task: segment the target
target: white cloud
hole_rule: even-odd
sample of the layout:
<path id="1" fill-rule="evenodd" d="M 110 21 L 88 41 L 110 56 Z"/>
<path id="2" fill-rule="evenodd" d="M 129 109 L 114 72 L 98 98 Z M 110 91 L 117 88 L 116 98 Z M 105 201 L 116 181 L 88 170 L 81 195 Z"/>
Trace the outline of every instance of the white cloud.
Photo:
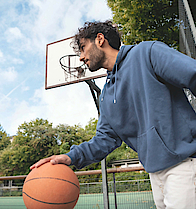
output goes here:
<path id="1" fill-rule="evenodd" d="M 14 67 L 11 67 L 5 70 L 1 70 L 0 68 L 0 84 L 2 85 L 4 83 L 9 82 L 13 82 L 15 79 L 16 81 L 16 79 L 18 75 L 17 71 L 15 71 Z"/>
<path id="2" fill-rule="evenodd" d="M 25 18 L 21 18 L 21 19 L 18 17 L 19 24 L 18 27 L 11 27 L 7 29 L 4 33 L 4 37 L 7 43 L 7 49 L 4 50 L 10 50 L 10 54 L 6 56 L 9 56 L 17 56 L 15 55 L 20 56 L 21 54 L 22 53 L 28 53 L 33 51 L 33 44 L 31 40 L 31 32 L 24 26 L 22 22 L 23 22 Z M 13 58 L 12 61 L 15 60 L 15 61 L 17 60 L 17 63 L 14 64 L 21 64 L 22 63 L 22 59 Z M 25 30 L 23 34 L 21 30 Z M 19 60 L 21 62 L 19 63 L 18 62 Z M 31 22 L 28 23 L 31 24 Z"/>
<path id="3" fill-rule="evenodd" d="M 22 39 L 23 37 L 23 36 L 19 28 L 18 27 L 14 27 L 12 28 L 8 28 L 5 33 L 5 34 L 7 41 L 8 42 L 12 42 L 17 40 L 18 39 Z"/>
<path id="4" fill-rule="evenodd" d="M 4 62 L 4 70 L 2 65 L 0 69 L 0 98 L 4 98 L 0 104 L 0 122 L 8 134 L 15 134 L 19 125 L 26 121 L 28 122 L 37 118 L 47 119 L 55 125 L 62 123 L 71 125 L 78 124 L 86 125 L 90 118 L 97 117 L 97 110 L 88 86 L 85 82 L 49 90 L 44 90 L 44 69 L 46 44 L 74 35 L 78 27 L 82 26 L 85 21 L 102 20 L 111 19 L 111 11 L 106 4 L 106 0 L 85 0 L 81 2 L 81 0 L 60 0 L 56 1 L 52 0 L 12 0 L 0 2 L 0 10 L 1 14 L 0 25 L 0 31 L 2 35 L 1 41 L 0 62 L 2 63 L 3 59 L 10 62 Z M 18 84 L 18 79 L 23 80 L 24 76 L 33 72 L 37 75 L 28 80 L 28 85 Z M 98 86 L 102 87 L 102 83 Z"/>
<path id="5" fill-rule="evenodd" d="M 93 19 L 99 21 L 103 21 L 109 19 L 113 18 L 112 17 L 112 11 L 108 8 L 107 3 L 107 1 L 106 0 L 102 0 L 100 1 L 93 1 L 93 4 L 88 4 L 88 10 L 87 15 L 86 13 L 88 19 Z"/>
<path id="6" fill-rule="evenodd" d="M 2 93 L 0 93 L 0 110 L 4 110 L 2 111 L 0 111 L 0 115 L 3 113 L 7 113 L 5 112 L 9 111 L 11 99 Z M 4 116 L 1 116 L 0 119 L 1 117 L 1 121 L 2 119 L 2 117 L 5 118 Z M 1 122 L 0 120 L 0 125 L 1 123 L 2 121 Z"/>
<path id="7" fill-rule="evenodd" d="M 46 90 L 43 88 L 36 90 L 33 99 L 34 103 L 37 103 L 39 100 L 39 107 L 44 116 L 51 122 L 55 125 L 62 123 L 71 125 L 78 124 L 86 125 L 89 120 L 93 117 L 97 117 L 97 111 L 93 99 L 86 83 L 80 83 L 63 87 L 54 89 Z"/>
<path id="8" fill-rule="evenodd" d="M 13 8 L 10 8 L 8 11 L 12 20 L 16 23 L 16 26 L 7 28 L 5 32 L 5 37 L 8 43 L 12 43 L 15 51 L 30 51 L 34 53 L 45 53 L 45 47 L 48 43 L 69 37 L 75 34 L 78 27 L 82 26 L 83 22 L 87 20 L 105 20 L 112 17 L 111 10 L 107 6 L 106 0 L 86 0 L 81 3 L 81 0 L 73 0 L 75 1 L 67 0 L 59 0 L 54 2 L 53 0 L 30 0 L 25 2 L 21 1 L 13 4 Z M 24 4 L 28 4 L 28 12 L 22 13 L 25 7 Z M 20 4 L 21 12 L 16 9 Z M 20 41 L 18 45 L 16 42 L 16 40 Z"/>
<path id="9" fill-rule="evenodd" d="M 2 51 L 0 49 L 0 63 L 4 63 L 5 61 L 6 60 L 4 55 Z"/>
<path id="10" fill-rule="evenodd" d="M 3 53 L 0 49 L 0 58 L 3 58 Z"/>
<path id="11" fill-rule="evenodd" d="M 87 84 L 83 83 L 79 83 L 81 84 L 76 84 L 59 88 L 48 90 L 44 90 L 44 87 L 36 90 L 32 98 L 28 101 L 24 100 L 21 101 L 17 100 L 12 105 L 10 100 L 6 101 L 9 105 L 8 110 L 11 106 L 12 111 L 7 114 L 3 124 L 2 124 L 7 133 L 13 135 L 16 133 L 18 126 L 25 122 L 23 121 L 29 122 L 37 118 L 41 118 L 46 119 L 50 122 L 55 126 L 62 124 L 74 125 L 79 124 L 84 127 L 89 122 L 90 118 L 97 118 L 98 116 L 97 110 Z M 3 104 L 0 106 L 3 107 Z"/>
<path id="12" fill-rule="evenodd" d="M 22 85 L 21 87 L 21 91 L 24 92 L 29 91 L 30 87 L 29 89 L 29 86 Z"/>
<path id="13" fill-rule="evenodd" d="M 8 66 L 9 65 L 10 67 L 10 64 L 14 66 L 16 65 L 23 64 L 24 64 L 24 61 L 20 58 L 15 57 L 11 54 L 13 53 L 4 54 L 0 49 L 0 63 L 6 65 L 4 66 Z M 5 48 L 4 50 L 6 51 Z M 17 51 L 19 51 L 18 49 Z"/>
<path id="14" fill-rule="evenodd" d="M 19 125 L 23 124 L 25 121 L 28 122 L 29 122 L 32 120 L 37 118 L 39 116 L 36 116 L 37 111 L 36 106 L 31 106 L 27 101 L 23 100 L 24 101 L 19 101 L 13 104 L 12 108 L 15 110 L 11 112 L 13 113 L 7 116 L 6 123 L 3 124 L 4 129 L 5 129 L 8 134 L 12 135 L 16 134 L 17 128 L 18 130 Z"/>
<path id="15" fill-rule="evenodd" d="M 24 64 L 24 61 L 21 59 L 16 58 L 12 58 L 12 60 L 11 60 L 13 64 Z"/>
<path id="16" fill-rule="evenodd" d="M 84 19 L 87 17 L 89 21 L 93 18 L 99 20 L 105 20 L 111 17 L 111 10 L 107 6 L 105 0 L 86 0 L 81 3 L 81 0 L 69 1 L 59 0 L 58 3 L 52 4 L 53 0 L 44 1 L 38 0 L 31 0 L 31 4 L 37 12 L 36 18 L 31 28 L 33 36 L 31 42 L 33 46 L 43 52 L 43 49 L 45 52 L 45 45 L 52 42 L 69 37 L 74 35 L 78 28 L 83 25 Z"/>

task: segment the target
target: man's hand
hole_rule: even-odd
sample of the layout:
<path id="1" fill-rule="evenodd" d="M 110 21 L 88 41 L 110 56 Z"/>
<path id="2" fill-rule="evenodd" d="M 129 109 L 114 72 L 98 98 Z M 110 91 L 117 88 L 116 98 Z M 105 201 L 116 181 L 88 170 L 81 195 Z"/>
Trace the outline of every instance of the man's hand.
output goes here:
<path id="1" fill-rule="evenodd" d="M 71 160 L 69 156 L 64 154 L 60 155 L 54 155 L 50 157 L 46 158 L 40 160 L 30 167 L 30 169 L 32 169 L 37 168 L 46 163 L 49 162 L 54 165 L 57 164 L 62 164 L 69 165 L 71 164 Z"/>

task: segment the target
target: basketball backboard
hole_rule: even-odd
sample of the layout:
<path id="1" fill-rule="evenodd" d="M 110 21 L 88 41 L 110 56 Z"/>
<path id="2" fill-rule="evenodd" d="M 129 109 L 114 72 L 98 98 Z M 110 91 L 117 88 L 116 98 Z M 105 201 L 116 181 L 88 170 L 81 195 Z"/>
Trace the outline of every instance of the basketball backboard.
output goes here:
<path id="1" fill-rule="evenodd" d="M 72 37 L 65 39 L 47 44 L 46 49 L 46 72 L 45 85 L 45 89 L 49 89 L 58 87 L 70 84 L 81 82 L 87 80 L 99 78 L 106 76 L 106 71 L 105 69 L 101 69 L 95 72 L 90 72 L 88 68 L 84 65 L 84 63 L 79 61 L 79 57 L 77 56 L 76 55 L 72 47 L 70 46 L 72 41 L 73 41 L 73 37 Z M 62 67 L 62 63 L 66 63 L 64 64 L 69 67 L 66 68 Z M 83 67 L 78 67 L 78 66 L 82 66 Z M 77 66 L 75 67 L 72 66 Z"/>

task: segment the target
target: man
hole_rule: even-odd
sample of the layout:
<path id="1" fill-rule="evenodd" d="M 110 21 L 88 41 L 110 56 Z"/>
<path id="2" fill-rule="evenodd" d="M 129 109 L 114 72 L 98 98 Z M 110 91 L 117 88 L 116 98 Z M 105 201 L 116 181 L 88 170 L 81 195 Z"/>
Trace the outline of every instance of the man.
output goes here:
<path id="1" fill-rule="evenodd" d="M 142 42 L 135 46 L 122 46 L 120 49 L 120 37 L 115 27 L 113 27 L 111 22 L 103 22 L 85 23 L 84 27 L 80 28 L 75 37 L 75 50 L 80 52 L 80 60 L 85 62 L 91 71 L 95 71 L 102 67 L 108 69 L 108 76 L 100 100 L 100 117 L 98 121 L 96 135 L 89 142 L 85 142 L 77 146 L 72 146 L 70 152 L 65 155 L 52 156 L 41 160 L 33 165 L 31 169 L 38 167 L 49 161 L 53 164 L 62 163 L 69 165 L 74 164 L 77 168 L 81 168 L 94 162 L 98 162 L 104 158 L 115 149 L 120 146 L 123 141 L 138 153 L 139 158 L 145 169 L 150 175 L 154 199 L 158 209 L 166 208 L 187 209 L 191 209 L 196 208 L 196 157 L 196 117 L 195 113 L 188 101 L 184 93 L 183 88 L 189 88 L 195 96 L 196 94 L 196 60 L 182 54 L 162 43 L 156 41 Z"/>

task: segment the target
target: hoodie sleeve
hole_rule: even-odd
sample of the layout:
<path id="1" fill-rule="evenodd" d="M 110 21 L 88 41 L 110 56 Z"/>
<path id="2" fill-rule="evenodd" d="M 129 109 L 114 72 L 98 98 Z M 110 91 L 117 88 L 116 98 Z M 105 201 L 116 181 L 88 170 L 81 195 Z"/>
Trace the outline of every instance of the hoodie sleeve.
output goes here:
<path id="1" fill-rule="evenodd" d="M 72 165 L 74 165 L 79 169 L 80 169 L 92 163 L 98 162 L 105 158 L 108 154 L 118 147 L 121 146 L 122 141 L 121 140 L 112 129 L 107 122 L 105 116 L 100 116 L 97 126 L 96 136 L 93 137 L 90 141 L 81 143 L 80 145 L 73 145 L 70 150 L 70 152 L 66 154 L 71 158 L 72 162 Z"/>
<path id="2" fill-rule="evenodd" d="M 151 54 L 150 58 L 155 74 L 160 77 L 169 83 L 180 88 L 189 88 L 196 97 L 196 60 L 189 57 L 169 47 L 165 44 L 160 42 L 154 42 L 151 49 Z"/>

